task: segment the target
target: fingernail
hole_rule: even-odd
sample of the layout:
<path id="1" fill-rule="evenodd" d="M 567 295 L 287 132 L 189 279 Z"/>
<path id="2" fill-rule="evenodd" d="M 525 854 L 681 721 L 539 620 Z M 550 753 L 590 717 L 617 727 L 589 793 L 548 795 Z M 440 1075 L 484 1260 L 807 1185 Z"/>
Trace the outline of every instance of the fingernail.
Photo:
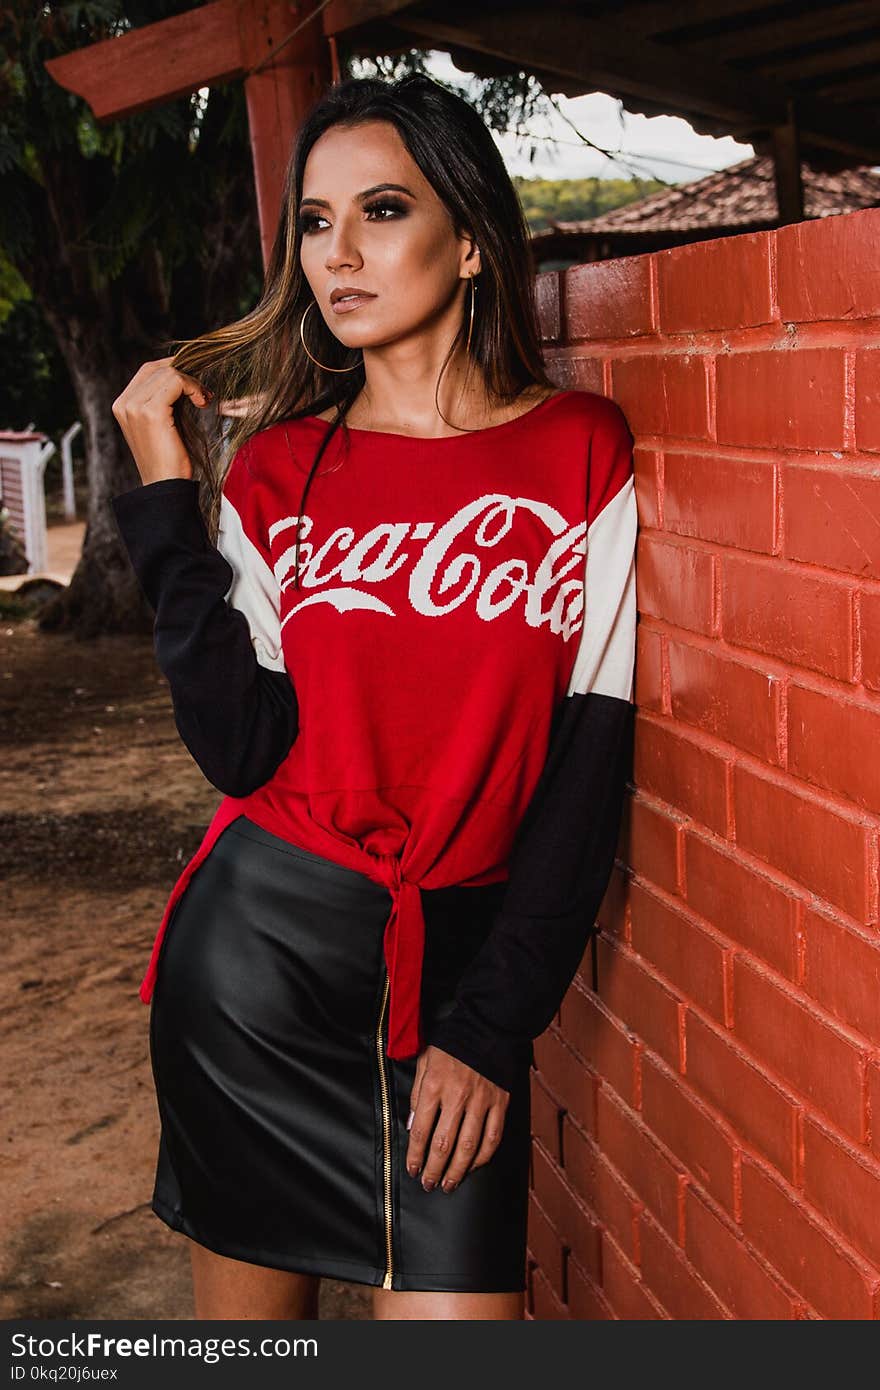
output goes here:
<path id="1" fill-rule="evenodd" d="M 406 1125 L 407 1130 L 410 1130 L 414 1119 L 415 1110 L 410 1110 Z"/>
<path id="2" fill-rule="evenodd" d="M 407 1170 L 408 1174 L 413 1177 L 417 1176 L 418 1172 L 418 1167 L 414 1164 L 407 1164 Z"/>
<path id="3" fill-rule="evenodd" d="M 447 1192 L 451 1192 L 456 1186 L 456 1181 L 444 1181 L 442 1185 L 443 1190 Z"/>
<path id="4" fill-rule="evenodd" d="M 434 1180 L 429 1178 L 425 1178 L 422 1183 L 424 1190 L 429 1191 L 433 1189 L 436 1185 Z"/>

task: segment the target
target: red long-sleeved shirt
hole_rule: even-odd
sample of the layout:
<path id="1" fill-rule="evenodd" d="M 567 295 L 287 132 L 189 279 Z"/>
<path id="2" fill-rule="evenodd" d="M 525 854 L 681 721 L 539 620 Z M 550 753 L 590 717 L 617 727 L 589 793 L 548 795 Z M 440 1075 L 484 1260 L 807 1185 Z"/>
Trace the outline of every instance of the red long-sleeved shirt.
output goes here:
<path id="1" fill-rule="evenodd" d="M 140 993 L 150 1000 L 161 941 L 174 904 L 222 830 L 241 811 L 275 835 L 383 882 L 393 897 L 384 943 L 390 982 L 388 1056 L 409 1057 L 431 1041 L 508 1088 L 517 1056 L 550 1022 L 582 957 L 613 862 L 628 767 L 636 613 L 634 555 L 637 519 L 632 470 L 632 438 L 619 406 L 595 393 L 565 390 L 504 425 L 434 440 L 356 429 L 333 437 L 311 485 L 303 518 L 296 516 L 304 480 L 328 424 L 313 415 L 283 421 L 249 438 L 225 473 L 217 547 L 207 538 L 195 481 L 170 478 L 114 496 L 113 513 L 154 611 L 157 659 L 169 680 L 180 734 L 211 781 L 225 794 L 198 849 L 171 890 Z M 460 980 L 454 1009 L 423 1034 L 419 1010 L 425 933 L 419 890 L 504 881 L 508 887 L 489 935 Z M 291 583 L 297 522 L 300 523 L 300 589 Z"/>

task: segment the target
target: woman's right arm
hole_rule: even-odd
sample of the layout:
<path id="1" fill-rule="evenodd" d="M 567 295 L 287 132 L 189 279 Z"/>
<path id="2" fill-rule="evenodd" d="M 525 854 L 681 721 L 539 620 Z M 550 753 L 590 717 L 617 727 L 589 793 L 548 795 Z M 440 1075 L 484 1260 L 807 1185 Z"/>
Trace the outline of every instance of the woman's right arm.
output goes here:
<path id="1" fill-rule="evenodd" d="M 257 551 L 247 558 L 230 527 L 218 535 L 219 549 L 211 544 L 199 507 L 197 480 L 171 477 L 140 486 L 110 499 L 118 526 L 143 592 L 154 610 L 154 645 L 157 662 L 169 683 L 176 725 L 181 739 L 209 781 L 226 795 L 245 796 L 268 780 L 291 748 L 298 730 L 298 708 L 294 688 L 281 656 L 277 611 L 259 570 Z"/>
<path id="2" fill-rule="evenodd" d="M 210 542 L 199 504 L 199 487 L 173 424 L 172 403 L 184 391 L 200 406 L 207 400 L 198 383 L 169 368 L 170 359 L 144 365 L 114 405 L 114 413 L 134 454 L 143 484 L 110 498 L 117 525 L 143 592 L 154 611 L 154 646 L 158 664 L 169 683 L 176 725 L 183 742 L 209 781 L 224 794 L 243 797 L 268 781 L 293 744 L 298 731 L 298 703 L 281 651 L 278 589 L 266 549 L 244 533 L 239 514 L 249 483 L 243 461 L 247 445 L 234 456 L 225 476 L 217 547 Z"/>

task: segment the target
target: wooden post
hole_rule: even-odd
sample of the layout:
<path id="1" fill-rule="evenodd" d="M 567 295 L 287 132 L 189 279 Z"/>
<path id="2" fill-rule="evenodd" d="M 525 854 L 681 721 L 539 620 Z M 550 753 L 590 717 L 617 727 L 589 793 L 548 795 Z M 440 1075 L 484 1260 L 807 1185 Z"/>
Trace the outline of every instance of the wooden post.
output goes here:
<path id="1" fill-rule="evenodd" d="M 778 225 L 784 225 L 804 220 L 803 185 L 798 132 L 793 100 L 787 98 L 787 123 L 773 128 L 773 147 L 774 169 L 778 214 Z"/>
<path id="2" fill-rule="evenodd" d="M 266 267 L 279 222 L 284 178 L 301 118 L 331 82 L 331 53 L 318 16 L 309 19 L 271 61 L 244 78 L 260 228 L 263 263 Z M 314 0 L 299 4 L 286 0 L 241 0 L 239 7 L 239 27 L 242 58 L 246 73 L 263 60 L 315 7 Z"/>

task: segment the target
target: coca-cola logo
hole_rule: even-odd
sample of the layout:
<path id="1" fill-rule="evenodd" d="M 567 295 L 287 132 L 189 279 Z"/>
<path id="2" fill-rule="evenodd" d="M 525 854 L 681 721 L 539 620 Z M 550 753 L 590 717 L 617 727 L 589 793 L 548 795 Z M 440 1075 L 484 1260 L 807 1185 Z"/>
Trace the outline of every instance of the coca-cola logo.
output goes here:
<path id="1" fill-rule="evenodd" d="M 404 566 L 411 565 L 407 595 L 414 610 L 428 617 L 441 617 L 471 600 L 480 619 L 489 622 L 519 603 L 527 625 L 538 628 L 546 624 L 566 642 L 583 624 L 587 521 L 571 525 L 557 509 L 539 500 L 491 492 L 465 505 L 444 523 L 380 522 L 359 537 L 352 526 L 340 526 L 319 545 L 313 538 L 313 520 L 309 515 L 284 517 L 269 528 L 270 547 L 282 542 L 272 567 L 282 594 L 282 626 L 300 610 L 318 603 L 330 603 L 340 612 L 363 608 L 395 617 L 395 610 L 375 590 Z M 492 566 L 492 552 L 513 530 L 519 513 L 529 512 L 545 526 L 549 542 L 532 572 L 526 559 L 509 555 Z M 293 583 L 296 527 L 300 521 L 300 589 L 314 591 L 285 610 L 284 592 Z"/>

